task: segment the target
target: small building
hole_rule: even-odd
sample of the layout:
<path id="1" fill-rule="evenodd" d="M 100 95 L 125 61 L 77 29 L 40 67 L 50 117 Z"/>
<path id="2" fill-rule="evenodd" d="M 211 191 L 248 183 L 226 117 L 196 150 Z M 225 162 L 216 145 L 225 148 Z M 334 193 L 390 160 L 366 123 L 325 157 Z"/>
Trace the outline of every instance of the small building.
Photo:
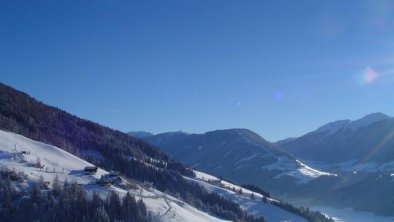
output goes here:
<path id="1" fill-rule="evenodd" d="M 88 166 L 84 168 L 84 171 L 89 174 L 95 174 L 97 172 L 98 168 L 99 167 L 93 166 Z"/>

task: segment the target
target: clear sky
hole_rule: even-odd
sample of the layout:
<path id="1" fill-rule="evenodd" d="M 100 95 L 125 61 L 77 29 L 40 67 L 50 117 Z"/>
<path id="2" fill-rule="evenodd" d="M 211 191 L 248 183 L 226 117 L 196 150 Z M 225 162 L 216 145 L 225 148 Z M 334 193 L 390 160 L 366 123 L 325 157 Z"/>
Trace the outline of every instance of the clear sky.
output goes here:
<path id="1" fill-rule="evenodd" d="M 271 141 L 293 136 L 298 136 L 315 129 L 322 124 L 339 119 L 356 119 L 372 112 L 381 112 L 394 116 L 394 1 L 374 0 L 369 1 L 351 0 L 310 1 L 196 0 L 143 0 L 139 1 L 93 0 L 64 1 L 42 0 L 0 0 L 0 81 L 30 94 L 39 100 L 77 115 L 123 131 L 142 130 L 156 133 L 170 131 L 203 132 L 216 129 L 235 128 L 249 128 Z"/>

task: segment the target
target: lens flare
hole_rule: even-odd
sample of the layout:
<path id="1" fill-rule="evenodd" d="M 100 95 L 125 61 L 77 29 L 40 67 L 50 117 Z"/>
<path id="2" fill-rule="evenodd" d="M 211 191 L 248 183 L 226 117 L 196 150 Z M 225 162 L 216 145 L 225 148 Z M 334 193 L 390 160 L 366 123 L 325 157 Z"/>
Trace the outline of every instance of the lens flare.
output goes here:
<path id="1" fill-rule="evenodd" d="M 369 66 L 367 67 L 361 71 L 357 73 L 355 77 L 356 81 L 362 85 L 370 85 L 374 83 L 380 76 L 380 74 L 375 70 L 371 67 Z"/>
<path id="2" fill-rule="evenodd" d="M 368 84 L 372 84 L 379 76 L 378 72 L 377 72 L 373 69 L 371 67 L 367 67 L 365 73 L 364 77 L 364 81 Z"/>

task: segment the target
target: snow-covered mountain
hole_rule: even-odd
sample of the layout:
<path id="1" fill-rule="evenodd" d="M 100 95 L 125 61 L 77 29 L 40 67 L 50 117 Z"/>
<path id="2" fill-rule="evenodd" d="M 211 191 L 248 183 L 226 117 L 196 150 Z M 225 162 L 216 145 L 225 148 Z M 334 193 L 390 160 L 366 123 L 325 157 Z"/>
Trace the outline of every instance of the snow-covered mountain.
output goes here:
<path id="1" fill-rule="evenodd" d="M 327 168 L 328 165 L 334 165 L 337 167 L 355 170 L 363 168 L 367 170 L 372 168 L 379 169 L 393 169 L 394 151 L 393 153 L 394 141 L 394 119 L 382 113 L 373 113 L 355 121 L 345 120 L 336 121 L 325 125 L 312 132 L 298 138 L 289 141 L 281 142 L 279 146 L 298 158 L 308 162 L 318 162 L 323 167 Z"/>
<path id="2" fill-rule="evenodd" d="M 160 134 L 150 137 L 144 138 L 146 141 L 159 147 L 173 158 L 189 165 L 203 171 L 239 182 L 260 184 L 265 187 L 266 183 L 261 183 L 261 181 L 269 181 L 273 178 L 289 178 L 298 183 L 305 183 L 321 176 L 337 176 L 331 173 L 318 171 L 293 158 L 293 157 L 282 151 L 274 144 L 267 141 L 257 134 L 247 129 L 230 129 L 228 130 L 219 130 L 201 134 L 169 133 Z"/>

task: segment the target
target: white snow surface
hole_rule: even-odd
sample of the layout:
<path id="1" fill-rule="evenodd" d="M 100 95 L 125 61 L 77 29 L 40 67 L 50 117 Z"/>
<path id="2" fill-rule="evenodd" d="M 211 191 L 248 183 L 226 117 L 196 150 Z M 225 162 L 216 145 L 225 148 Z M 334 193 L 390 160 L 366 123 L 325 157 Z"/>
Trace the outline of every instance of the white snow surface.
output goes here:
<path id="1" fill-rule="evenodd" d="M 184 177 L 193 182 L 197 183 L 205 188 L 210 192 L 216 193 L 227 199 L 235 202 L 240 204 L 241 208 L 251 214 L 258 216 L 262 216 L 269 222 L 306 222 L 307 220 L 297 215 L 291 213 L 278 207 L 268 202 L 277 202 L 277 200 L 271 198 L 267 198 L 267 203 L 263 202 L 262 199 L 264 196 L 260 194 L 241 187 L 226 181 L 221 180 L 220 182 L 223 186 L 219 186 L 208 181 L 220 181 L 217 177 L 198 171 L 194 171 L 196 175 L 196 178 L 190 178 Z M 232 191 L 232 187 L 236 190 L 242 189 L 242 195 Z M 254 199 L 251 198 L 252 193 L 254 195 Z"/>
<path id="2" fill-rule="evenodd" d="M 276 162 L 267 166 L 264 166 L 263 169 L 273 170 L 277 170 L 284 171 L 276 176 L 276 178 L 279 178 L 283 176 L 290 176 L 296 178 L 298 184 L 299 183 L 306 183 L 312 180 L 322 176 L 338 176 L 335 174 L 318 170 L 313 168 L 298 160 L 295 162 L 286 157 L 280 157 Z"/>
<path id="3" fill-rule="evenodd" d="M 306 175 L 315 178 L 322 176 L 337 176 L 337 174 L 330 173 L 317 170 L 305 164 L 298 160 L 295 161 L 299 164 L 300 164 L 301 167 L 297 170 L 300 172 L 304 175 Z"/>
<path id="4" fill-rule="evenodd" d="M 101 175 L 108 173 L 100 168 L 95 175 L 86 175 L 83 171 L 84 167 L 93 165 L 57 147 L 38 142 L 17 134 L 0 130 L 0 167 L 6 167 L 13 170 L 27 174 L 29 182 L 36 181 L 42 176 L 45 181 L 52 182 L 57 174 L 61 182 L 66 179 L 70 182 L 75 181 L 83 186 L 90 194 L 94 191 L 98 192 L 102 197 L 106 197 L 112 189 L 121 195 L 125 195 L 128 191 L 138 199 L 142 198 L 147 207 L 147 209 L 161 221 L 182 222 L 186 221 L 201 222 L 224 222 L 225 220 L 219 219 L 195 208 L 173 197 L 154 189 L 143 188 L 141 184 L 137 184 L 138 189 L 125 190 L 117 186 L 103 187 L 96 184 Z M 37 162 L 37 158 L 40 158 L 41 165 L 45 165 L 42 170 L 33 166 Z M 22 150 L 29 153 L 21 155 Z"/>

